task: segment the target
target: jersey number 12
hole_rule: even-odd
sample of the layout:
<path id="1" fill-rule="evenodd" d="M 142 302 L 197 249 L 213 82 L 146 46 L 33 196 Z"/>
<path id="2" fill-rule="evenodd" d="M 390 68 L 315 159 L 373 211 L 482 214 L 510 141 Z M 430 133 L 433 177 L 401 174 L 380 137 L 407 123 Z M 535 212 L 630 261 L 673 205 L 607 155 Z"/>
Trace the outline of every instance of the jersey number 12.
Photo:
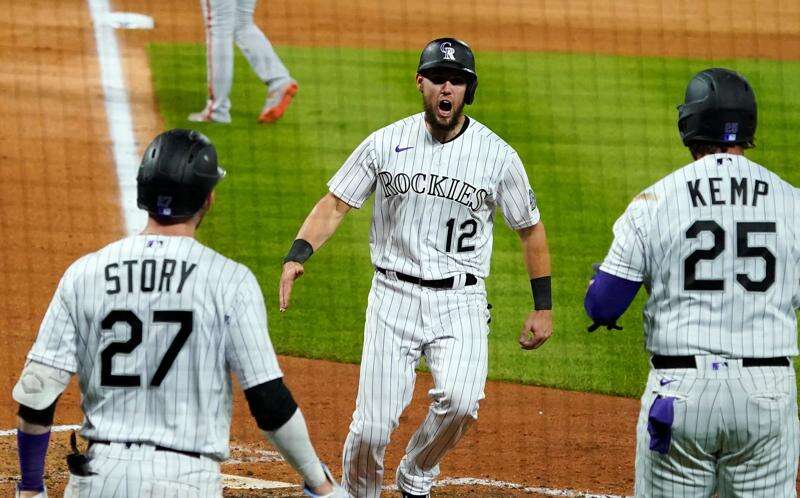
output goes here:
<path id="1" fill-rule="evenodd" d="M 459 225 L 461 232 L 457 239 L 456 250 L 458 252 L 469 252 L 475 250 L 475 246 L 469 244 L 470 240 L 477 232 L 477 222 L 473 219 L 468 219 Z M 456 221 L 454 217 L 446 222 L 447 230 L 445 253 L 446 252 L 452 252 L 454 239 L 455 225 Z"/>

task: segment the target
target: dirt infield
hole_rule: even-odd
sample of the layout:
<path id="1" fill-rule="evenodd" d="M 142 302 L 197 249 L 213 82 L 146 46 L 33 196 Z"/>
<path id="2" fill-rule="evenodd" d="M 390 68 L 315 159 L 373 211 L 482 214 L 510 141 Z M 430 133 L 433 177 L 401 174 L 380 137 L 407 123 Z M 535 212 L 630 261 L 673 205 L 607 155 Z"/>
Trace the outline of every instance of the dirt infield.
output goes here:
<path id="1" fill-rule="evenodd" d="M 12 347 L 3 348 L 0 429 L 15 427 L 15 406 L 9 394 L 58 278 L 73 259 L 123 235 L 122 222 L 91 21 L 85 0 L 0 1 L 10 20 L 0 24 L 0 86 L 7 98 L 0 99 L 3 176 L 0 193 L 0 326 Z M 269 0 L 260 4 L 256 18 L 275 44 L 402 48 L 418 48 L 429 39 L 448 33 L 469 40 L 476 49 L 501 49 L 713 57 L 729 56 L 800 60 L 800 3 L 782 0 L 729 2 L 684 2 L 643 0 L 547 2 L 543 0 L 496 2 L 459 2 L 457 7 L 419 0 L 398 2 L 303 0 Z M 443 477 L 471 477 L 544 488 L 589 490 L 596 493 L 631 493 L 636 400 L 623 399 L 490 382 L 477 424 L 442 465 Z M 157 29 L 147 32 L 118 31 L 138 142 L 144 143 L 162 128 L 153 97 L 144 45 L 149 41 L 203 41 L 203 29 L 197 3 L 180 0 L 112 1 L 114 9 L 153 15 Z M 337 471 L 356 390 L 357 366 L 282 357 L 288 382 L 300 401 L 323 459 Z M 269 448 L 247 414 L 241 395 L 237 395 L 233 433 L 234 455 L 251 462 L 226 465 L 225 473 L 296 482 L 285 464 L 270 461 Z M 406 413 L 387 454 L 387 477 L 390 482 L 410 432 L 423 417 L 430 377 L 421 376 L 412 407 Z M 48 462 L 48 483 L 59 497 L 65 474 L 66 433 L 56 433 Z M 0 437 L 0 494 L 12 489 L 7 477 L 17 475 L 13 437 Z M 525 492 L 470 484 L 443 489 L 437 496 L 513 496 Z M 56 424 L 79 423 L 78 397 L 73 387 L 61 398 Z M 331 397 L 332 385 L 340 394 Z"/>

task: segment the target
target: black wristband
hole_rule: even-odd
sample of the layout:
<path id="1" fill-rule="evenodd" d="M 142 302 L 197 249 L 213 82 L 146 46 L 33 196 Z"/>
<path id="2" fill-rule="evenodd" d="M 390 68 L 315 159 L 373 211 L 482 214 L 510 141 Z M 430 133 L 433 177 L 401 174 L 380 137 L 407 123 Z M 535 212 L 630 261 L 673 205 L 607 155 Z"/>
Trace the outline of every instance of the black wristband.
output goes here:
<path id="1" fill-rule="evenodd" d="M 283 262 L 295 261 L 301 264 L 308 260 L 314 252 L 313 248 L 309 242 L 303 239 L 295 239 L 287 255 L 284 259 Z"/>
<path id="2" fill-rule="evenodd" d="M 535 278 L 530 280 L 535 310 L 552 310 L 551 282 L 551 277 L 549 276 Z"/>

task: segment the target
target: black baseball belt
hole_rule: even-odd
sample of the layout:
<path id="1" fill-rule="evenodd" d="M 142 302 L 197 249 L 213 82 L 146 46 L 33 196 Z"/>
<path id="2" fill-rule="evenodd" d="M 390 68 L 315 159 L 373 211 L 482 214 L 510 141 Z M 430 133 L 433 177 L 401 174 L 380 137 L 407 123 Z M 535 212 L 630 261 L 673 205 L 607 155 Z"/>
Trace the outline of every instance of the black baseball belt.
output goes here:
<path id="1" fill-rule="evenodd" d="M 394 272 L 398 280 L 419 285 L 424 287 L 440 289 L 452 289 L 455 282 L 455 277 L 451 277 L 440 279 L 428 280 L 408 275 L 398 272 Z M 469 286 L 477 284 L 478 280 L 476 276 L 467 272 L 465 275 L 465 286 Z M 376 266 L 377 271 L 382 274 L 386 275 L 390 271 Z"/>
<path id="2" fill-rule="evenodd" d="M 651 357 L 652 366 L 656 369 L 693 369 L 697 368 L 695 357 L 690 355 L 684 356 L 673 356 L 655 355 Z M 742 367 L 788 367 L 791 365 L 790 360 L 786 357 L 768 357 L 764 358 L 733 358 L 742 361 Z"/>
<path id="3" fill-rule="evenodd" d="M 144 445 L 153 446 L 156 451 L 161 451 L 177 453 L 187 456 L 197 458 L 201 457 L 200 453 L 170 448 L 158 445 L 153 445 L 149 443 L 143 442 L 103 441 L 105 440 L 89 440 L 89 447 L 96 444 L 107 445 L 114 443 L 122 444 L 129 448 L 133 445 Z"/>

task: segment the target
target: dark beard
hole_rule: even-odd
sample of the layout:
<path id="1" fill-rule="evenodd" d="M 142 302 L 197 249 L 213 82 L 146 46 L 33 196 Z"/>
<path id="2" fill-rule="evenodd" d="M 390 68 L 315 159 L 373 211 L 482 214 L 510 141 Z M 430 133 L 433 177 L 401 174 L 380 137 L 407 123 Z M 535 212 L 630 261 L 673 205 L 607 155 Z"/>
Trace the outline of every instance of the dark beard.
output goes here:
<path id="1" fill-rule="evenodd" d="M 452 131 L 458 124 L 465 104 L 462 102 L 458 108 L 453 108 L 451 115 L 450 120 L 447 124 L 441 124 L 438 120 L 436 114 L 436 107 L 433 105 L 429 105 L 423 95 L 423 104 L 425 117 L 425 121 L 434 129 L 444 132 Z"/>

